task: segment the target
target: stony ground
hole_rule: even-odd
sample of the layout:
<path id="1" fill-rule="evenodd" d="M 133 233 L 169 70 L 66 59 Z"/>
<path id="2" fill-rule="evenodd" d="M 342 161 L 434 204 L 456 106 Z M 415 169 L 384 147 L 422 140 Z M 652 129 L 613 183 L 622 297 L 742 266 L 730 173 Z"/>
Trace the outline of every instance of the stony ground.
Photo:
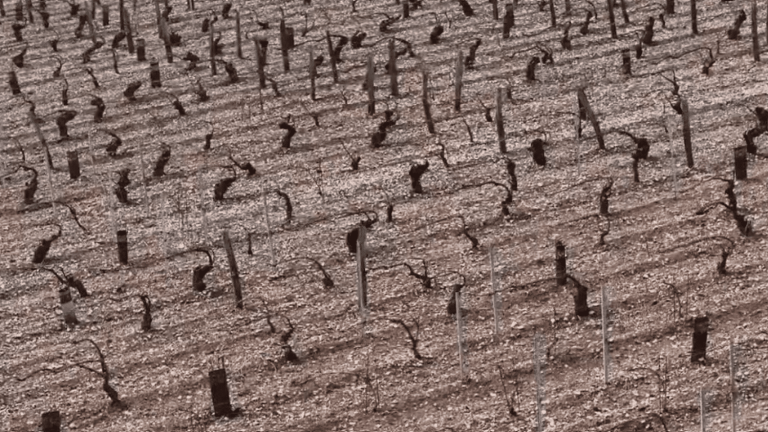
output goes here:
<path id="1" fill-rule="evenodd" d="M 756 232 L 745 238 L 724 208 L 696 216 L 702 206 L 726 199 L 724 178 L 732 176 L 732 148 L 743 144 L 741 134 L 756 123 L 749 109 L 768 105 L 765 63 L 752 62 L 748 18 L 737 41 L 724 37 L 738 11 L 752 3 L 699 1 L 699 36 L 690 36 L 688 2 L 679 3 L 641 59 L 633 59 L 633 77 L 622 76 L 620 49 L 633 47 L 647 17 L 661 13 L 660 5 L 626 1 L 631 22 L 624 25 L 617 10 L 619 39 L 611 39 L 604 4 L 586 36 L 577 31 L 590 4 L 573 0 L 573 16 L 564 16 L 558 2 L 558 29 L 550 28 L 549 14 L 530 1 L 519 2 L 510 39 L 501 38 L 501 21 L 492 21 L 490 3 L 470 0 L 475 16 L 466 18 L 457 2 L 428 2 L 382 35 L 377 23 L 400 12 L 399 4 L 359 1 L 353 14 L 349 2 L 237 3 L 244 31 L 270 39 L 268 72 L 283 96 L 258 88 L 253 42 L 244 40 L 244 59 L 235 58 L 234 19 L 218 20 L 226 60 L 233 61 L 242 81 L 228 86 L 223 70 L 213 77 L 207 67 L 208 39 L 199 24 L 222 4 L 200 0 L 194 12 L 172 2 L 171 29 L 183 37 L 170 65 L 154 29 L 154 5 L 142 1 L 128 7 L 149 54 L 160 59 L 163 90 L 150 88 L 147 62 L 138 63 L 121 42 L 118 75 L 112 68 L 111 38 L 117 31 L 116 5 L 111 5 L 111 24 L 95 27 L 108 43 L 84 66 L 80 55 L 92 41 L 72 35 L 76 22 L 65 3 L 48 3 L 53 29 L 43 30 L 38 18 L 22 32 L 30 46 L 17 78 L 35 107 L 56 168 L 49 174 L 23 98 L 8 95 L 3 102 L 0 270 L 0 426 L 3 431 L 36 431 L 42 412 L 59 409 L 69 430 L 126 431 L 531 430 L 536 428 L 536 392 L 533 355 L 534 334 L 543 335 L 545 431 L 700 430 L 700 390 L 706 389 L 708 431 L 730 431 L 729 345 L 735 344 L 740 431 L 768 431 L 766 272 L 766 164 L 763 157 L 749 159 L 749 180 L 737 182 L 736 193 Z M 370 318 L 363 328 L 357 309 L 355 262 L 343 239 L 366 213 L 381 219 L 368 230 Z M 489 181 L 508 183 L 493 124 L 485 121 L 484 107 L 495 107 L 496 88 L 510 89 L 503 108 L 510 159 L 517 164 L 518 187 L 509 217 L 500 213 L 505 191 L 497 186 L 467 187 Z M 558 288 L 554 281 L 554 244 L 558 239 L 567 246 L 569 272 L 589 288 L 590 318 L 575 317 L 570 285 Z M 82 281 L 92 296 L 75 299 L 80 325 L 66 327 L 61 318 L 57 279 L 40 267 L 62 268 Z M 243 414 L 235 419 L 213 419 L 207 375 L 225 361 L 233 403 Z M 58 143 L 55 122 L 63 78 L 51 78 L 57 64 L 47 43 L 56 33 L 75 119 L 69 122 L 71 139 Z M 670 95 L 672 69 L 690 106 L 695 167 L 686 168 L 680 119 L 664 102 Z M 577 88 L 584 88 L 606 134 L 606 150 L 599 150 L 591 126 L 577 142 L 573 119 Z M 358 29 L 368 34 L 361 49 L 343 48 L 339 84 L 332 82 L 324 31 L 349 37 Z M 389 35 L 410 41 L 416 56 L 398 58 L 400 97 L 389 97 L 386 42 Z M 459 363 L 455 320 L 445 312 L 452 286 L 462 280 L 467 364 L 464 373 Z M 453 72 L 458 50 L 465 54 L 480 37 L 475 70 L 465 71 L 462 112 L 453 111 Z M 708 365 L 690 363 L 692 318 L 710 317 Z M 230 232 L 242 279 L 245 309 L 236 310 L 221 232 Z M 98 375 L 74 364 L 99 369 L 97 354 L 86 338 L 100 346 L 125 409 L 111 406 Z M 283 72 L 277 46 L 280 9 L 297 34 L 290 72 Z M 230 174 L 231 157 L 252 163 L 258 173 L 250 178 L 242 171 L 222 202 L 213 202 L 213 185 Z M 610 298 L 610 383 L 604 384 L 600 291 L 605 288 Z M 632 141 L 614 132 L 621 129 L 651 140 L 650 158 L 640 162 L 640 183 L 632 181 Z M 375 55 L 377 114 L 369 117 L 362 85 L 368 53 Z M 499 337 L 495 339 L 489 252 L 494 247 L 502 305 Z M 200 247 L 214 250 L 215 264 L 202 295 L 192 291 L 192 268 L 208 262 Z M 538 45 L 554 50 L 554 64 L 537 66 L 537 82 L 525 81 L 525 66 Z M 427 70 L 437 135 L 426 131 L 421 102 L 421 70 Z M 25 46 L 12 37 L 13 5 L 6 3 L 1 52 L 9 59 Z M 369 144 L 387 106 L 400 115 L 380 149 Z M 15 169 L 22 161 L 21 146 L 27 164 L 41 173 L 34 205 L 22 204 L 29 172 Z M 311 53 L 327 57 L 318 70 L 318 100 L 310 100 L 307 62 Z M 56 232 L 55 222 L 63 227 L 42 266 L 30 263 L 36 244 Z M 428 159 L 423 195 L 411 193 L 408 168 Z M 112 190 L 122 168 L 130 168 L 129 205 L 119 204 Z M 547 167 L 535 166 L 526 147 L 535 138 L 546 138 Z M 609 177 L 614 180 L 609 217 L 598 216 L 598 195 Z M 129 265 L 117 263 L 115 230 L 128 229 Z M 173 150 L 164 177 L 150 177 L 163 142 Z M 290 149 L 281 149 L 278 123 L 288 117 L 297 130 Z M 83 177 L 69 181 L 65 152 L 78 149 Z M 284 362 L 280 336 L 290 326 L 296 327 L 289 342 L 301 362 Z M 153 330 L 143 333 L 140 293 L 152 298 Z M 415 359 L 405 330 L 390 319 L 401 319 L 414 330 L 422 360 Z M 720 50 L 709 76 L 701 74 L 701 62 L 707 47 L 715 51 Z M 104 123 L 94 124 L 91 94 L 107 104 Z M 572 21 L 573 51 L 564 51 L 559 43 L 566 22 Z M 107 156 L 108 130 L 123 138 L 117 157 Z M 401 263 L 434 277 L 431 289 L 422 286 Z M 87 232 L 80 229 L 63 206 L 44 206 L 53 199 L 72 205 Z M 722 249 L 732 243 L 726 276 L 716 271 Z M 439 44 L 429 45 L 429 32 L 438 20 L 446 28 Z M 143 82 L 133 103 L 121 92 L 135 79 Z M 329 272 L 335 285 L 327 289 L 309 257 Z M 203 59 L 195 71 L 185 72 L 187 50 Z M 293 218 L 288 222 L 278 190 L 290 195 Z M 197 79 L 211 98 L 200 103 L 193 91 Z M 480 245 L 476 250 L 462 233 L 462 218 Z M 179 98 L 188 115 L 179 116 L 166 92 Z M 360 168 L 352 171 L 347 152 L 361 156 Z M 89 65 L 101 84 L 96 90 L 84 70 Z M 384 223 L 386 205 L 394 204 L 393 223 Z M 205 135 L 213 131 L 212 150 L 204 152 Z M 438 158 L 442 143 L 449 166 Z M 610 223 L 604 246 L 598 239 Z M 766 23 L 765 3 L 757 18 Z"/>

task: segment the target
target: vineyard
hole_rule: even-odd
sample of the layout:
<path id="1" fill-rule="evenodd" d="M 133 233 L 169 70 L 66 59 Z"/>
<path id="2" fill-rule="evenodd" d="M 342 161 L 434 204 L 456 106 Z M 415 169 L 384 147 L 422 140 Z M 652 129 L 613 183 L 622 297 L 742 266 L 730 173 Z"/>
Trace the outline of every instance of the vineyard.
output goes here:
<path id="1" fill-rule="evenodd" d="M 768 147 L 768 5 L 746 0 L 649 3 L 636 1 L 522 0 L 506 5 L 482 0 L 216 1 L 79 3 L 24 1 L 2 3 L 2 58 L 8 58 L 0 144 L 0 431 L 622 431 L 768 431 L 768 282 L 767 257 Z"/>

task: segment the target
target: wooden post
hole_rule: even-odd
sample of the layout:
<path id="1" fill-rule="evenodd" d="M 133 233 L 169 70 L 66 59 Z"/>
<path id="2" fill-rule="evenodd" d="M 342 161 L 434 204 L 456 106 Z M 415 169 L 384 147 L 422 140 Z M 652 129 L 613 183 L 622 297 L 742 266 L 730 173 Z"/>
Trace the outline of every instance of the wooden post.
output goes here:
<path id="1" fill-rule="evenodd" d="M 397 59 L 395 49 L 394 39 L 390 38 L 388 46 L 389 59 L 388 66 L 388 72 L 390 77 L 390 81 L 391 95 L 395 97 L 399 97 L 398 80 L 398 73 L 396 61 Z"/>
<path id="2" fill-rule="evenodd" d="M 571 14 L 571 2 L 570 0 L 566 0 L 564 1 L 565 9 L 565 16 L 570 16 Z"/>
<path id="3" fill-rule="evenodd" d="M 159 4 L 159 0 L 154 0 L 153 4 L 154 3 L 156 15 L 156 23 L 158 30 L 158 36 L 161 40 L 165 40 L 165 38 L 163 28 L 161 23 L 161 19 L 162 17 Z"/>
<path id="4" fill-rule="evenodd" d="M 578 98 L 590 121 L 596 134 L 596 139 L 597 137 L 599 147 L 601 150 L 605 150 L 604 138 L 600 128 L 599 123 L 594 112 L 591 107 L 588 100 L 583 88 L 580 88 L 577 92 Z"/>
<path id="5" fill-rule="evenodd" d="M 170 44 L 170 29 L 167 21 L 164 17 L 160 16 L 159 20 L 159 24 L 161 31 L 162 36 L 161 39 L 164 43 L 165 44 Z"/>
<path id="6" fill-rule="evenodd" d="M 130 22 L 130 17 L 127 11 L 127 9 L 123 8 L 123 19 L 124 17 L 126 40 L 127 44 L 129 53 L 132 54 L 134 53 L 133 33 Z M 138 55 L 138 48 L 137 51 L 137 57 L 138 61 L 144 61 L 145 59 L 143 50 L 141 56 Z"/>
<path id="7" fill-rule="evenodd" d="M 556 278 L 558 286 L 565 286 L 567 282 L 566 269 L 566 261 L 565 246 L 559 239 L 556 243 L 556 254 L 555 258 L 556 270 Z"/>
<path id="8" fill-rule="evenodd" d="M 102 195 L 102 204 L 103 208 L 102 211 L 108 215 L 109 225 L 110 223 L 111 232 L 118 233 L 118 223 L 112 208 L 107 198 L 108 194 L 106 185 L 108 181 L 106 178 L 101 181 Z M 93 163 L 95 164 L 92 149 L 91 150 L 91 158 Z M 119 244 L 118 245 L 118 255 L 120 255 Z M 127 249 L 126 254 L 127 256 Z"/>
<path id="9" fill-rule="evenodd" d="M 514 25 L 514 3 L 506 3 L 505 6 L 505 15 L 503 21 L 503 39 L 508 39 L 510 35 L 510 30 Z"/>
<path id="10" fill-rule="evenodd" d="M 491 287 L 493 295 L 492 297 L 492 301 L 494 316 L 494 339 L 497 343 L 500 341 L 501 333 L 501 318 L 502 320 L 501 311 L 502 307 L 500 295 L 498 289 L 498 283 L 495 268 L 495 251 L 492 245 L 489 250 L 489 256 L 491 272 Z"/>
<path id="11" fill-rule="evenodd" d="M 243 309 L 243 302 L 241 284 L 237 264 L 228 233 L 225 229 L 222 233 L 223 244 L 226 252 L 230 269 L 230 273 L 234 289 L 236 304 L 237 309 Z"/>
<path id="12" fill-rule="evenodd" d="M 367 273 L 365 264 L 366 252 L 367 252 L 365 243 L 366 237 L 366 230 L 365 226 L 361 224 L 359 227 L 359 233 L 357 241 L 356 261 L 358 289 L 358 304 L 362 322 L 366 323 L 368 319 L 368 313 L 369 307 L 368 296 Z"/>
<path id="13" fill-rule="evenodd" d="M 366 80 L 366 84 L 368 99 L 368 115 L 375 115 L 375 99 L 374 76 L 374 64 L 373 55 L 372 53 L 368 55 L 367 65 Z"/>
<path id="14" fill-rule="evenodd" d="M 267 226 L 268 240 L 270 250 L 271 258 L 271 263 L 274 267 L 277 264 L 274 247 L 271 235 L 271 226 L 269 217 L 269 213 L 267 205 L 266 196 L 266 191 L 263 191 L 263 204 L 264 210 L 265 222 Z"/>
<path id="15" fill-rule="evenodd" d="M 428 83 L 429 79 L 428 77 L 428 73 L 422 65 L 422 101 L 428 130 L 430 134 L 436 134 L 435 127 L 431 112 L 431 104 L 429 100 Z"/>
<path id="16" fill-rule="evenodd" d="M 729 345 L 730 386 L 731 400 L 731 426 L 732 432 L 737 432 L 737 425 L 738 415 L 737 402 L 738 390 L 735 379 L 736 370 L 735 366 L 734 353 L 734 348 L 732 340 Z"/>
<path id="17" fill-rule="evenodd" d="M 697 21 L 697 13 L 696 0 L 690 0 L 691 16 L 691 28 L 692 34 L 696 35 L 698 34 Z"/>
<path id="18" fill-rule="evenodd" d="M 235 35 L 236 51 L 237 57 L 241 59 L 243 58 L 241 42 L 241 30 L 240 17 L 239 10 L 235 10 Z"/>
<path id="19" fill-rule="evenodd" d="M 70 179 L 74 180 L 80 177 L 80 166 L 79 161 L 78 154 L 77 150 L 67 151 L 67 156 Z"/>
<path id="20" fill-rule="evenodd" d="M 88 7 L 85 8 L 86 17 L 89 28 L 90 36 L 93 43 L 94 44 L 98 43 L 97 42 L 97 37 L 94 26 L 93 21 L 92 8 Z"/>
<path id="21" fill-rule="evenodd" d="M 231 405 L 226 373 L 226 369 L 218 369 L 209 372 L 209 382 L 214 410 L 214 414 L 216 417 L 227 416 L 233 412 Z"/>
<path id="22" fill-rule="evenodd" d="M 284 20 L 280 20 L 280 36 L 282 59 L 284 71 L 287 72 L 290 70 L 289 59 L 288 51 L 293 47 L 293 27 L 286 27 Z"/>
<path id="23" fill-rule="evenodd" d="M 736 180 L 747 180 L 747 146 L 740 146 L 733 149 L 734 153 L 734 173 Z"/>
<path id="24" fill-rule="evenodd" d="M 32 2 L 31 0 L 24 0 L 24 5 L 27 11 L 27 20 L 28 20 L 30 24 L 34 23 L 33 7 Z"/>
<path id="25" fill-rule="evenodd" d="M 574 301 L 574 312 L 576 316 L 584 317 L 588 317 L 590 313 L 587 300 L 588 300 L 588 292 L 586 287 L 579 283 L 574 282 L 571 289 L 571 293 L 573 297 Z"/>
<path id="26" fill-rule="evenodd" d="M 683 132 L 684 144 L 686 156 L 686 160 L 688 168 L 693 168 L 694 162 L 692 152 L 692 145 L 690 123 L 689 106 L 688 108 L 687 98 L 681 96 L 681 105 L 683 121 Z"/>
<path id="27" fill-rule="evenodd" d="M 494 21 L 498 20 L 499 18 L 498 4 L 498 0 L 490 0 L 492 7 L 492 17 Z"/>
<path id="28" fill-rule="evenodd" d="M 65 323 L 69 325 L 73 325 L 78 324 L 78 320 L 76 316 L 76 310 L 74 302 L 73 304 L 71 293 L 68 286 L 64 285 L 59 291 L 60 304 L 62 311 L 63 318 Z"/>
<path id="29" fill-rule="evenodd" d="M 753 58 L 755 62 L 760 62 L 760 45 L 758 35 L 757 12 L 756 0 L 753 0 L 751 10 L 751 24 L 752 40 L 752 44 Z"/>
<path id="30" fill-rule="evenodd" d="M 36 116 L 32 111 L 28 111 L 28 120 L 33 126 L 35 130 L 36 135 L 42 146 L 45 149 L 46 163 L 48 167 L 52 167 L 52 162 L 49 158 L 50 154 L 50 150 L 42 132 L 40 125 Z"/>
<path id="31" fill-rule="evenodd" d="M 124 0 L 119 0 L 118 9 L 119 13 L 119 17 L 120 29 L 121 30 L 127 33 L 127 30 L 125 22 L 124 13 Z"/>
<path id="32" fill-rule="evenodd" d="M 666 0 L 665 13 L 668 15 L 674 15 L 675 13 L 675 0 Z"/>
<path id="33" fill-rule="evenodd" d="M 676 201 L 678 197 L 677 170 L 676 165 L 676 156 L 674 140 L 673 134 L 674 132 L 674 118 L 670 116 L 666 118 L 666 123 L 668 135 L 668 139 L 670 147 L 671 157 L 669 158 L 670 170 L 672 173 L 673 178 L 674 196 Z"/>
<path id="34" fill-rule="evenodd" d="M 622 72 L 624 75 L 631 76 L 631 53 L 629 49 L 622 49 Z"/>
<path id="35" fill-rule="evenodd" d="M 691 362 L 693 363 L 706 360 L 706 354 L 707 342 L 709 318 L 705 316 L 701 316 L 694 319 L 693 328 L 693 338 L 691 358 Z"/>
<path id="36" fill-rule="evenodd" d="M 498 88 L 496 94 L 496 112 L 495 123 L 499 147 L 499 151 L 503 154 L 507 152 L 506 141 L 506 136 L 504 128 L 504 122 L 502 113 L 503 101 L 503 88 Z"/>
<path id="37" fill-rule="evenodd" d="M 457 340 L 460 364 L 463 377 L 468 373 L 468 363 L 466 357 L 466 352 L 463 319 L 461 310 L 462 306 L 461 301 L 461 291 L 456 291 L 454 295 L 456 307 Z"/>
<path id="38" fill-rule="evenodd" d="M 266 77 L 264 69 L 266 62 L 266 51 L 265 46 L 267 41 L 263 38 L 259 37 L 254 38 L 257 66 L 257 71 L 259 78 L 259 88 L 262 89 L 266 88 Z"/>
<path id="39" fill-rule="evenodd" d="M 22 94 L 21 93 L 21 91 L 16 72 L 14 70 L 10 70 L 8 73 L 8 82 L 11 88 L 13 96 L 14 95 Z"/>
<path id="40" fill-rule="evenodd" d="M 408 0 L 404 0 L 402 3 L 402 11 L 403 19 L 405 19 L 409 18 L 409 2 Z"/>
<path id="41" fill-rule="evenodd" d="M 150 72 L 151 88 L 161 88 L 162 86 L 160 75 L 159 62 L 154 58 L 150 60 Z"/>
<path id="42" fill-rule="evenodd" d="M 139 153 L 139 165 L 141 176 L 143 193 L 144 197 L 145 215 L 149 216 L 151 215 L 150 202 L 147 185 L 148 181 L 146 165 L 144 158 L 144 152 Z"/>
<path id="43" fill-rule="evenodd" d="M 41 425 L 42 432 L 60 432 L 61 422 L 61 416 L 59 411 L 51 411 L 42 414 L 42 427 Z"/>
<path id="44" fill-rule="evenodd" d="M 581 175 L 581 159 L 580 155 L 581 151 L 581 114 L 582 108 L 579 100 L 577 96 L 576 105 L 575 103 L 574 122 L 576 145 L 575 147 L 577 164 L 578 173 L 578 177 L 582 176 Z"/>
<path id="45" fill-rule="evenodd" d="M 199 232 L 201 239 L 207 239 L 209 231 L 209 222 L 205 206 L 206 202 L 205 198 L 205 191 L 207 187 L 204 179 L 202 175 L 202 169 L 198 169 L 196 173 L 198 196 L 198 200 L 201 214 L 202 218 L 202 224 L 201 228 Z M 207 169 L 207 162 L 206 167 Z"/>
<path id="46" fill-rule="evenodd" d="M 49 188 L 51 195 L 50 200 L 55 202 L 56 194 L 56 189 L 53 188 L 52 181 L 52 174 L 53 164 L 51 159 L 50 150 L 42 132 L 41 128 L 36 116 L 33 112 L 29 111 L 28 116 L 30 122 L 34 127 L 37 136 L 41 144 L 45 151 L 46 168 Z"/>
<path id="47" fill-rule="evenodd" d="M 313 51 L 310 48 L 309 55 L 309 65 L 310 87 L 310 96 L 312 101 L 316 101 L 316 70 Z"/>
<path id="48" fill-rule="evenodd" d="M 3 0 L 0 0 L 0 17 L 5 17 L 6 15 L 6 13 Z"/>
<path id="49" fill-rule="evenodd" d="M 284 30 L 285 43 L 286 51 L 288 51 L 294 48 L 295 46 L 295 31 L 293 27 L 290 27 L 286 26 Z"/>
<path id="50" fill-rule="evenodd" d="M 545 397 L 544 388 L 544 374 L 542 369 L 541 360 L 542 355 L 546 355 L 546 341 L 543 335 L 537 332 L 534 335 L 534 367 L 536 387 L 536 414 L 537 432 L 543 432 L 543 416 L 544 404 L 543 402 Z"/>
<path id="51" fill-rule="evenodd" d="M 328 51 L 332 73 L 333 81 L 334 83 L 338 83 L 338 79 L 339 80 L 337 67 L 336 58 L 333 53 L 334 49 L 329 30 L 326 30 L 326 38 L 328 49 Z"/>
<path id="52" fill-rule="evenodd" d="M 604 285 L 601 289 L 601 311 L 602 331 L 603 353 L 604 383 L 607 386 L 610 380 L 609 366 L 610 360 L 608 328 L 608 310 L 609 306 L 608 301 L 608 294 L 607 289 Z"/>
<path id="53" fill-rule="evenodd" d="M 212 22 L 209 27 L 209 52 L 210 64 L 211 72 L 212 76 L 216 76 L 217 74 L 215 58 L 214 33 L 214 25 Z M 155 0 L 156 3 L 159 0 Z"/>
<path id="54" fill-rule="evenodd" d="M 166 59 L 168 63 L 173 63 L 173 54 L 171 45 L 170 40 L 170 31 L 166 20 L 161 15 L 160 20 L 160 26 L 162 30 L 164 46 L 166 55 Z"/>
<path id="55" fill-rule="evenodd" d="M 700 391 L 700 432 L 706 432 L 706 393 L 704 388 L 701 388 Z"/>
<path id="56" fill-rule="evenodd" d="M 629 16 L 627 12 L 626 4 L 626 0 L 620 0 L 620 6 L 624 23 L 625 25 L 630 23 Z"/>
<path id="57" fill-rule="evenodd" d="M 608 4 L 609 20 L 610 26 L 611 38 L 616 39 L 618 38 L 617 33 L 615 21 L 615 16 L 613 6 L 613 1 L 615 0 L 606 0 Z"/>
<path id="58" fill-rule="evenodd" d="M 0 185 L 4 185 L 9 181 L 4 179 L 9 178 L 10 177 L 5 177 L 5 176 L 7 172 L 7 164 L 5 159 L 0 159 L 0 173 L 3 175 L 0 175 Z"/>
<path id="59" fill-rule="evenodd" d="M 171 43 L 166 43 L 164 48 L 165 48 L 166 57 L 167 63 L 173 63 L 173 55 L 172 48 L 170 44 Z"/>
<path id="60" fill-rule="evenodd" d="M 549 0 L 550 18 L 551 23 L 551 27 L 555 28 L 557 26 L 556 21 L 556 14 L 554 4 L 554 0 Z"/>
<path id="61" fill-rule="evenodd" d="M 120 264 L 128 264 L 128 249 L 127 234 L 127 230 L 117 230 L 117 239 L 118 257 Z"/>
<path id="62" fill-rule="evenodd" d="M 146 61 L 146 44 L 145 39 L 141 38 L 137 38 L 139 39 L 136 39 L 136 49 L 137 61 Z"/>
<path id="63" fill-rule="evenodd" d="M 464 68 L 463 61 L 463 54 L 461 50 L 458 50 L 455 68 L 455 80 L 454 87 L 455 91 L 454 100 L 454 108 L 456 112 L 461 112 L 461 106 L 462 84 Z"/>

